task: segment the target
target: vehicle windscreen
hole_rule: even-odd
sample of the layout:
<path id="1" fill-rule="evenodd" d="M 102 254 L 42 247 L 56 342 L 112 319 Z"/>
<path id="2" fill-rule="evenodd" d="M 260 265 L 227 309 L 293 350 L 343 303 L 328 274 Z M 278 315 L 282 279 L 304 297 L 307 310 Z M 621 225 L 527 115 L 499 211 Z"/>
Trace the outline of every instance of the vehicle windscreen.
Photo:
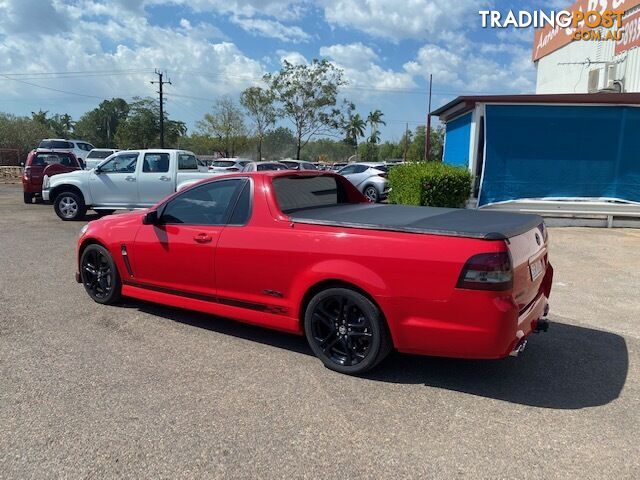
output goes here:
<path id="1" fill-rule="evenodd" d="M 73 144 L 69 143 L 71 142 L 56 140 L 44 140 L 39 143 L 39 148 L 54 149 L 73 149 Z"/>
<path id="2" fill-rule="evenodd" d="M 273 180 L 275 195 L 281 210 L 284 214 L 306 209 L 333 206 L 340 204 L 348 203 L 347 197 L 346 193 L 335 177 L 331 176 L 318 176 L 316 177 L 278 177 Z"/>
<path id="3" fill-rule="evenodd" d="M 93 150 L 87 155 L 87 159 L 102 159 L 106 158 L 114 152 L 113 150 L 107 151 L 101 151 Z"/>
<path id="4" fill-rule="evenodd" d="M 77 166 L 75 161 L 70 155 L 62 153 L 37 153 L 33 158 L 31 162 L 30 166 L 38 166 L 45 167 L 49 165 L 57 164 L 61 164 L 62 166 L 75 167 Z"/>

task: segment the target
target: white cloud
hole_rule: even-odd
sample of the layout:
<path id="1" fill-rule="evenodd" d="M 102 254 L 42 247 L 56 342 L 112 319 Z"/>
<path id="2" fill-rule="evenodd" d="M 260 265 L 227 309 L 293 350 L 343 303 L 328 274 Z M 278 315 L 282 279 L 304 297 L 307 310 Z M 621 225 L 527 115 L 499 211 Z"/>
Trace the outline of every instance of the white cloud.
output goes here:
<path id="1" fill-rule="evenodd" d="M 303 65 L 309 63 L 305 56 L 299 52 L 295 51 L 277 50 L 276 53 L 279 57 L 280 64 L 284 64 L 285 61 L 294 65 Z"/>
<path id="2" fill-rule="evenodd" d="M 370 97 L 386 90 L 416 88 L 412 73 L 405 69 L 399 72 L 381 67 L 378 63 L 379 57 L 371 48 L 361 43 L 337 44 L 320 48 L 320 55 L 328 58 L 337 66 L 344 70 L 345 78 L 349 83 L 346 88 L 349 92 L 349 97 L 356 98 Z"/>
<path id="3" fill-rule="evenodd" d="M 231 21 L 242 28 L 246 31 L 267 38 L 273 38 L 288 42 L 293 42 L 295 43 L 308 41 L 310 36 L 298 26 L 288 26 L 274 20 L 259 19 L 255 18 L 240 17 L 234 16 Z"/>
<path id="4" fill-rule="evenodd" d="M 478 15 L 477 10 L 477 1 L 471 0 L 321 0 L 324 10 L 326 20 L 331 24 L 342 27 L 356 29 L 377 37 L 381 37 L 394 41 L 411 38 L 418 39 L 438 38 L 443 32 L 460 29 L 466 20 L 473 22 Z"/>
<path id="5" fill-rule="evenodd" d="M 520 46 L 510 45 L 469 43 L 454 50 L 434 44 L 427 44 L 420 48 L 414 61 L 406 63 L 404 69 L 414 75 L 420 75 L 427 79 L 432 73 L 436 85 L 441 89 L 462 94 L 501 93 L 524 93 L 534 91 L 535 70 L 531 64 L 528 49 Z M 499 58 L 497 52 L 502 54 Z"/>

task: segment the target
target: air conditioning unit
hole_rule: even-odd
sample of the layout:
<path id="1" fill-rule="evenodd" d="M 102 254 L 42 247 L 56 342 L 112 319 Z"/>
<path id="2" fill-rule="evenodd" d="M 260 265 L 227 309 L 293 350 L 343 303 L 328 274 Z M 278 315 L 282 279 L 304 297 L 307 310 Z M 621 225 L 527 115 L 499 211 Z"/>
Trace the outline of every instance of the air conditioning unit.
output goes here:
<path id="1" fill-rule="evenodd" d="M 616 69 L 617 65 L 615 64 L 610 64 L 605 67 L 605 88 L 609 89 L 613 87 L 613 84 L 616 79 Z"/>
<path id="2" fill-rule="evenodd" d="M 595 93 L 599 91 L 600 89 L 599 85 L 600 71 L 599 69 L 596 69 L 589 71 L 588 82 L 588 93 Z"/>

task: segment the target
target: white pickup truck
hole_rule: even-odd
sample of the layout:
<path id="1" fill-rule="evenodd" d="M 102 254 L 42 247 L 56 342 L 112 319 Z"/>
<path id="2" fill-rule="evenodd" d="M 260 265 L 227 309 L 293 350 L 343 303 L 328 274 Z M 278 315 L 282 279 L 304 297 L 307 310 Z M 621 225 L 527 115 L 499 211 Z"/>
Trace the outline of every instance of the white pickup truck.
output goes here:
<path id="1" fill-rule="evenodd" d="M 149 207 L 155 204 L 163 198 L 187 186 L 213 174 L 200 172 L 198 160 L 192 152 L 182 150 L 154 149 L 153 150 L 121 151 L 109 156 L 95 168 L 90 170 L 81 170 L 44 178 L 42 194 L 43 200 L 52 202 L 56 213 L 62 220 L 78 220 L 83 218 L 89 208 L 101 214 L 107 214 L 119 209 L 128 209 Z"/>

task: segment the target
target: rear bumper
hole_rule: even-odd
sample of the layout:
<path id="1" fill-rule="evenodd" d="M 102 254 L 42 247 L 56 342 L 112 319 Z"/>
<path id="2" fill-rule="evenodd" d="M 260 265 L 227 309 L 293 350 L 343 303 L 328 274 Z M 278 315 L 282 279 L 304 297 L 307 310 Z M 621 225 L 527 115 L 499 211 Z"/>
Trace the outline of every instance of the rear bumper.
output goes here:
<path id="1" fill-rule="evenodd" d="M 553 270 L 550 265 L 545 275 L 545 280 L 535 300 L 524 310 L 520 312 L 517 304 L 510 295 L 501 296 L 479 291 L 457 290 L 449 302 L 427 303 L 414 299 L 410 302 L 405 299 L 388 305 L 391 315 L 387 315 L 395 347 L 402 352 L 424 355 L 458 358 L 481 359 L 495 359 L 507 357 L 526 343 L 527 338 L 537 329 L 539 321 L 545 317 L 549 310 L 548 301 Z"/>

